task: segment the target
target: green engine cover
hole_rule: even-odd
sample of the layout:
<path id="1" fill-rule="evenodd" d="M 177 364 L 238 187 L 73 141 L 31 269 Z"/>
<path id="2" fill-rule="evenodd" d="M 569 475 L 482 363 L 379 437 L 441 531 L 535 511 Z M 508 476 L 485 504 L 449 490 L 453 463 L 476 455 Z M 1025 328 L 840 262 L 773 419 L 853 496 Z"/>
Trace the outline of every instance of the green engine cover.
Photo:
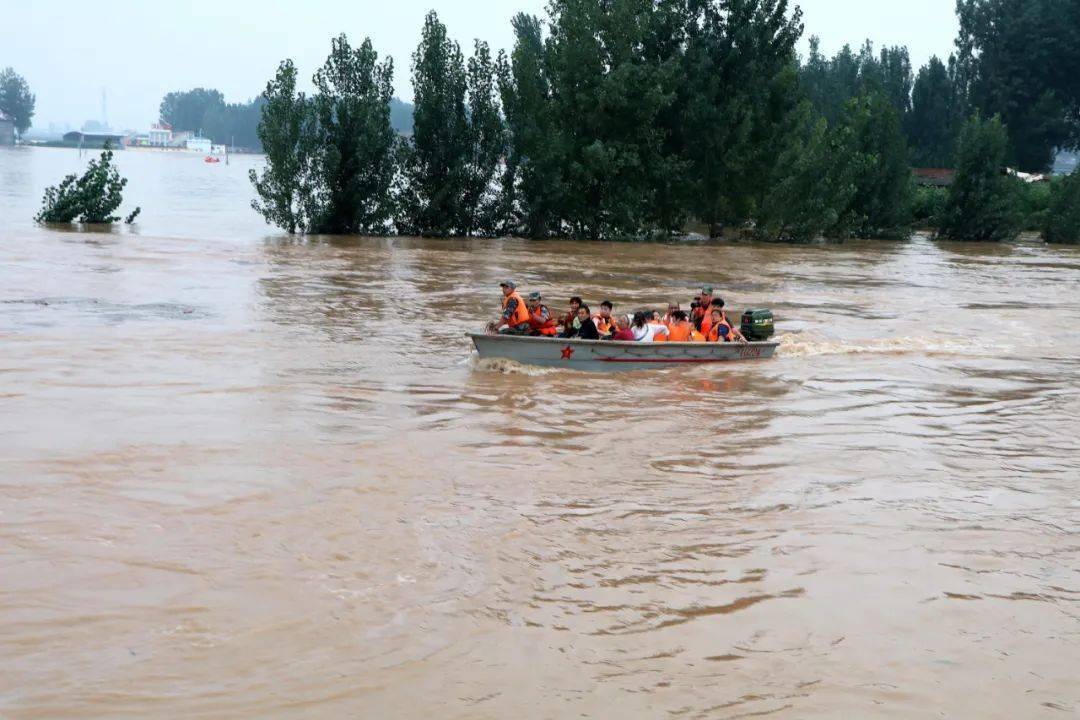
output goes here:
<path id="1" fill-rule="evenodd" d="M 744 312 L 742 316 L 740 329 L 744 337 L 750 341 L 765 341 L 774 335 L 774 319 L 771 310 L 765 309 L 751 309 Z"/>

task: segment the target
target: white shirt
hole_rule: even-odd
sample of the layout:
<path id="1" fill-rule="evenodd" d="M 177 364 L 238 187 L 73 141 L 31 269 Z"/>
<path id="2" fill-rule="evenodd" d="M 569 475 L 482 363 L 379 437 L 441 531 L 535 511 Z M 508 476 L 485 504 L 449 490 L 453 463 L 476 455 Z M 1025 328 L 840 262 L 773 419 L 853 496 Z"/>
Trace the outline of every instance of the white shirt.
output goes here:
<path id="1" fill-rule="evenodd" d="M 658 324 L 647 323 L 644 327 L 640 328 L 636 327 L 632 328 L 636 342 L 654 342 L 657 335 L 667 336 L 668 330 L 666 326 Z"/>

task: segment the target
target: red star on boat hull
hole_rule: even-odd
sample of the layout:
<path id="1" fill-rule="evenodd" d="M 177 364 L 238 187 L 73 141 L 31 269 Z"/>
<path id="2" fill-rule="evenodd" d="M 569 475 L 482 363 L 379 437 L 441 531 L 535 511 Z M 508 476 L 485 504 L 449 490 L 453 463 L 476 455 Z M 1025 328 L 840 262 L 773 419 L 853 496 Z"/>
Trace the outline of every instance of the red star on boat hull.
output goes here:
<path id="1" fill-rule="evenodd" d="M 568 346 L 562 349 L 562 359 L 565 360 L 571 359 L 571 358 L 574 353 L 574 349 L 572 346 Z"/>

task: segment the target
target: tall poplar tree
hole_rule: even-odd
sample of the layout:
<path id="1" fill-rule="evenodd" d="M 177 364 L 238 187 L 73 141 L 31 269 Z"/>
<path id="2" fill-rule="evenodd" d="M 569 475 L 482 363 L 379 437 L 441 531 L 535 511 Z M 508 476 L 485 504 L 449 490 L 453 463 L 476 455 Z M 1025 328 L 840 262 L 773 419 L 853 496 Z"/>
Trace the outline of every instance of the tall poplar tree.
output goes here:
<path id="1" fill-rule="evenodd" d="M 514 47 L 510 55 L 500 54 L 497 65 L 499 91 L 506 119 L 509 146 L 502 178 L 502 198 L 499 215 L 504 231 L 535 238 L 546 237 L 559 232 L 564 188 L 562 173 L 563 160 L 562 137 L 552 102 L 552 90 L 546 63 L 544 40 L 540 20 L 534 16 L 518 13 L 512 21 L 515 37 Z"/>
<path id="2" fill-rule="evenodd" d="M 912 155 L 912 164 L 918 167 L 951 167 L 955 158 L 956 145 L 963 112 L 956 89 L 954 62 L 951 58 L 949 68 L 935 55 L 919 72 L 914 85 L 912 96 L 912 109 L 906 121 L 906 130 Z"/>
<path id="3" fill-rule="evenodd" d="M 331 52 L 324 65 L 313 77 L 316 92 L 312 99 L 314 137 L 311 144 L 316 203 L 311 223 L 318 232 L 332 234 L 382 234 L 387 232 L 393 209 L 390 190 L 394 175 L 393 149 L 396 136 L 390 124 L 390 101 L 392 93 L 393 63 L 388 59 L 380 64 L 369 38 L 354 50 L 344 34 L 333 40 Z"/>

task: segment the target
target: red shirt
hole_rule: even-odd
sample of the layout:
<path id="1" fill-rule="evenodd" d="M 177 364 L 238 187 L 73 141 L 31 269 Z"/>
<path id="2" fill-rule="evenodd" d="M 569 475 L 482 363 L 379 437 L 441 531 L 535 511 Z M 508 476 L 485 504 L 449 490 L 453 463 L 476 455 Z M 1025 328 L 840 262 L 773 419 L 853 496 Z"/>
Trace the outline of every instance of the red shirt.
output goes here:
<path id="1" fill-rule="evenodd" d="M 635 339 L 633 332 L 630 328 L 625 328 L 616 330 L 611 339 L 615 341 L 634 341 Z"/>

